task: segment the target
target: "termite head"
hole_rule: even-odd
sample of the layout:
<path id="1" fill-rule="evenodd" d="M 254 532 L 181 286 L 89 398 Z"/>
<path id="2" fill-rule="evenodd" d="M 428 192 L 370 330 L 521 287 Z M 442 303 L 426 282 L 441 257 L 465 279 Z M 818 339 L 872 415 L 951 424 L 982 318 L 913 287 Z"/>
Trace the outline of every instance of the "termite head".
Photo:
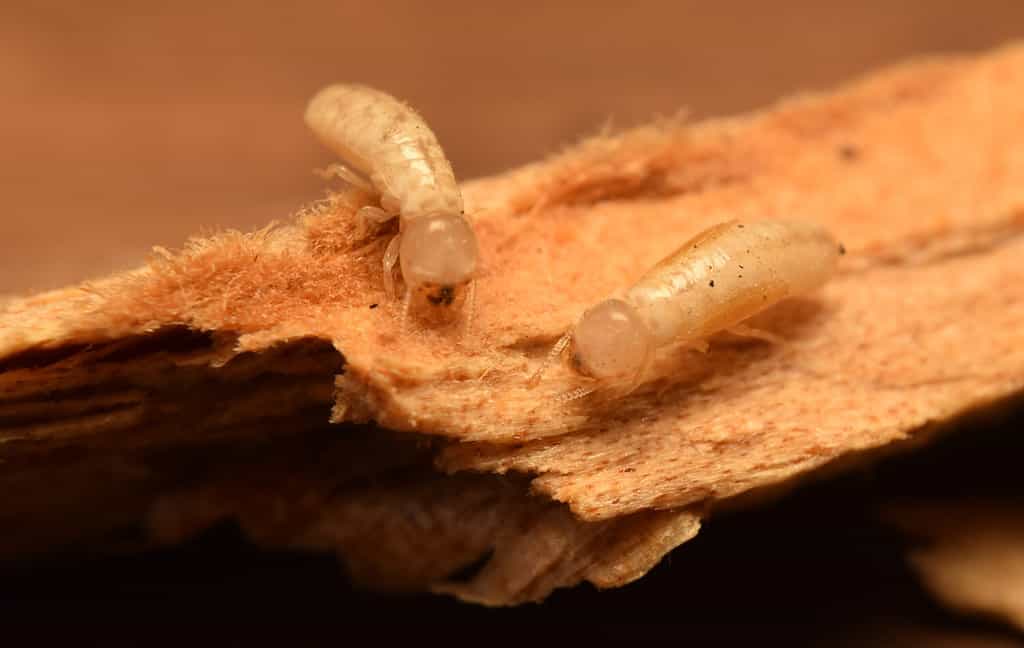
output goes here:
<path id="1" fill-rule="evenodd" d="M 410 219 L 403 226 L 399 255 L 403 278 L 415 301 L 436 308 L 447 308 L 460 301 L 477 270 L 479 255 L 477 240 L 469 223 L 462 214 L 451 214 L 439 213 Z"/>
<path id="2" fill-rule="evenodd" d="M 644 370 L 651 356 L 653 345 L 650 333 L 637 314 L 635 308 L 620 299 L 608 299 L 587 310 L 580 319 L 572 333 L 570 355 L 573 366 L 578 373 L 600 380 L 635 379 Z"/>

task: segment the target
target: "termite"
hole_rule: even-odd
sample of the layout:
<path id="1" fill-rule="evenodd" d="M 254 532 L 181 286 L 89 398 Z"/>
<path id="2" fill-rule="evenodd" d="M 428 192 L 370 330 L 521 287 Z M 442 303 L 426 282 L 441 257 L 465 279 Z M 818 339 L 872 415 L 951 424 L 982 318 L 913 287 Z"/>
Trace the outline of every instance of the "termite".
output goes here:
<path id="1" fill-rule="evenodd" d="M 825 229 L 811 223 L 778 221 L 748 222 L 729 221 L 712 227 L 695 236 L 650 269 L 634 285 L 586 310 L 576 323 L 554 345 L 545 363 L 528 382 L 531 387 L 537 384 L 546 368 L 568 349 L 571 369 L 590 383 L 562 395 L 561 401 L 576 400 L 606 386 L 625 384 L 625 394 L 639 385 L 657 350 L 676 343 L 704 350 L 707 337 L 724 330 L 777 342 L 776 336 L 741 325 L 743 321 L 786 298 L 806 294 L 823 285 L 833 274 L 839 257 L 845 251 Z"/>
<path id="2" fill-rule="evenodd" d="M 420 115 L 409 106 L 388 94 L 362 85 L 336 84 L 322 89 L 311 100 L 305 113 L 305 122 L 322 143 L 340 157 L 342 163 L 329 169 L 346 181 L 379 196 L 379 206 L 364 206 L 357 213 L 364 222 L 380 224 L 398 217 L 400 231 L 387 245 L 383 258 L 384 287 L 389 296 L 396 297 L 393 270 L 398 263 L 406 288 L 404 310 L 406 314 L 413 301 L 441 310 L 463 302 L 462 297 L 467 291 L 471 302 L 480 253 L 476 236 L 464 213 L 462 196 L 452 168 L 435 135 Z"/>

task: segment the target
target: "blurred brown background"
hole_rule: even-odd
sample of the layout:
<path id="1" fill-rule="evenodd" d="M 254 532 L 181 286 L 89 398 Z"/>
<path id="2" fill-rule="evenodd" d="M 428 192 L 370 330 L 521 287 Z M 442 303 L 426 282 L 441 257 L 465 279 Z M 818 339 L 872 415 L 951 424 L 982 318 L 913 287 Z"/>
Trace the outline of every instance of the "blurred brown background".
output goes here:
<path id="1" fill-rule="evenodd" d="M 335 80 L 361 81 L 389 91 L 417 106 L 434 126 L 462 179 L 491 173 L 540 157 L 599 128 L 608 118 L 627 126 L 685 106 L 697 117 L 745 111 L 797 90 L 823 88 L 884 63 L 921 53 L 981 50 L 1024 35 L 1024 3 L 1017 0 L 874 2 L 525 2 L 521 1 L 214 3 L 187 0 L 173 3 L 7 2 L 0 4 L 0 198 L 0 292 L 46 289 L 139 263 L 153 244 L 175 247 L 204 226 L 248 228 L 288 216 L 302 204 L 322 196 L 324 184 L 310 172 L 331 160 L 306 131 L 301 118 L 305 102 L 318 87 Z"/>

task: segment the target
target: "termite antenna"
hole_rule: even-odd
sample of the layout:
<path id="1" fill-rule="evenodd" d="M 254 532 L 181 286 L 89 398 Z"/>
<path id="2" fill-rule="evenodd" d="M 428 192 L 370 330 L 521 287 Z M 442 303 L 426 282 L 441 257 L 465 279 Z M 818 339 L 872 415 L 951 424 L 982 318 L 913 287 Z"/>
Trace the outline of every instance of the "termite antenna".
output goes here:
<path id="1" fill-rule="evenodd" d="M 544 362 L 534 375 L 528 380 L 527 384 L 528 388 L 533 389 L 540 382 L 541 378 L 551 364 L 560 357 L 571 339 L 571 329 L 562 335 L 549 352 Z"/>
<path id="2" fill-rule="evenodd" d="M 581 399 L 595 392 L 598 388 L 595 386 L 581 386 L 562 394 L 553 399 L 556 404 L 564 404 Z"/>
<path id="3" fill-rule="evenodd" d="M 409 315 L 411 305 L 412 291 L 406 285 L 401 318 L 401 330 L 403 335 L 407 332 Z"/>
<path id="4" fill-rule="evenodd" d="M 398 261 L 400 249 L 401 236 L 400 234 L 393 237 L 389 242 L 385 250 L 382 262 L 383 270 L 383 276 L 385 291 L 390 298 L 394 299 L 396 295 L 396 291 L 394 279 L 394 268 Z"/>

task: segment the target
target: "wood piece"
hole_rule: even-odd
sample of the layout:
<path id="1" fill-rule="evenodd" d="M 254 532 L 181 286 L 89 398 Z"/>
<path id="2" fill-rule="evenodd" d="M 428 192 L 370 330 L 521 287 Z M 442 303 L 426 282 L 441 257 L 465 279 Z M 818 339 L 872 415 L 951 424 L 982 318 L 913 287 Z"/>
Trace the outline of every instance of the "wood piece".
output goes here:
<path id="1" fill-rule="evenodd" d="M 93 474 L 94 457 L 72 461 L 65 453 L 96 448 L 132 465 L 131 477 L 149 485 L 115 516 L 120 524 L 171 493 L 172 470 L 153 471 L 151 455 L 159 449 L 221 439 L 314 434 L 331 404 L 334 423 L 376 421 L 385 427 L 431 440 L 443 471 L 529 475 L 527 490 L 568 506 L 535 531 L 502 529 L 489 540 L 513 559 L 536 555 L 544 572 L 531 581 L 520 568 L 499 558 L 461 590 L 433 583 L 467 598 L 497 604 L 542 598 L 552 588 L 586 578 L 610 587 L 637 577 L 666 551 L 692 535 L 704 507 L 894 443 L 925 440 L 932 424 L 1005 398 L 1024 386 L 1024 148 L 1024 45 L 978 57 L 928 60 L 895 67 L 829 94 L 803 96 L 750 116 L 688 126 L 676 120 L 589 141 L 558 157 L 464 187 L 467 204 L 479 236 L 486 273 L 479 283 L 473 331 L 465 336 L 459 327 L 403 327 L 400 304 L 386 298 L 379 271 L 386 236 L 362 237 L 351 216 L 367 196 L 346 192 L 309 208 L 294 223 L 247 234 L 228 232 L 192 241 L 178 254 L 159 250 L 146 268 L 55 292 L 11 300 L 0 311 L 0 457 L 4 482 L 32 482 L 30 495 L 0 503 L 0 514 L 14 521 L 66 498 L 72 484 L 43 478 L 58 457 L 79 480 Z M 576 385 L 569 371 L 550 370 L 536 391 L 525 386 L 552 343 L 584 307 L 629 282 L 687 237 L 721 220 L 786 217 L 819 221 L 836 233 L 848 251 L 838 278 L 813 298 L 781 304 L 754 323 L 787 341 L 776 346 L 750 340 L 715 339 L 707 356 L 681 351 L 660 355 L 659 379 L 621 401 L 556 404 L 550 399 Z M 80 508 L 66 503 L 45 521 L 57 539 L 76 525 L 112 526 L 114 517 L 85 520 Z M 161 345 L 178 332 L 202 343 L 167 353 Z M 604 541 L 591 525 L 605 525 L 621 543 Z M 113 488 L 93 483 L 97 502 Z"/>
<path id="2" fill-rule="evenodd" d="M 431 589 L 486 605 L 508 605 L 543 599 L 554 589 L 587 580 L 600 587 L 617 587 L 640 577 L 656 564 L 664 554 L 697 534 L 700 519 L 695 512 L 643 512 L 602 522 L 583 522 L 562 505 L 528 494 L 522 479 L 469 474 L 446 477 L 429 469 L 429 452 L 411 450 L 411 445 L 371 429 L 342 435 L 326 431 L 315 437 L 280 440 L 272 450 L 219 461 L 210 473 L 189 486 L 164 493 L 148 515 L 148 527 L 161 542 L 179 542 L 221 518 L 236 517 L 251 538 L 262 544 L 338 552 L 354 580 L 367 587 L 396 591 Z M 460 578 L 453 578 L 473 565 L 479 566 Z M 306 471 L 296 475 L 297 465 Z"/>

